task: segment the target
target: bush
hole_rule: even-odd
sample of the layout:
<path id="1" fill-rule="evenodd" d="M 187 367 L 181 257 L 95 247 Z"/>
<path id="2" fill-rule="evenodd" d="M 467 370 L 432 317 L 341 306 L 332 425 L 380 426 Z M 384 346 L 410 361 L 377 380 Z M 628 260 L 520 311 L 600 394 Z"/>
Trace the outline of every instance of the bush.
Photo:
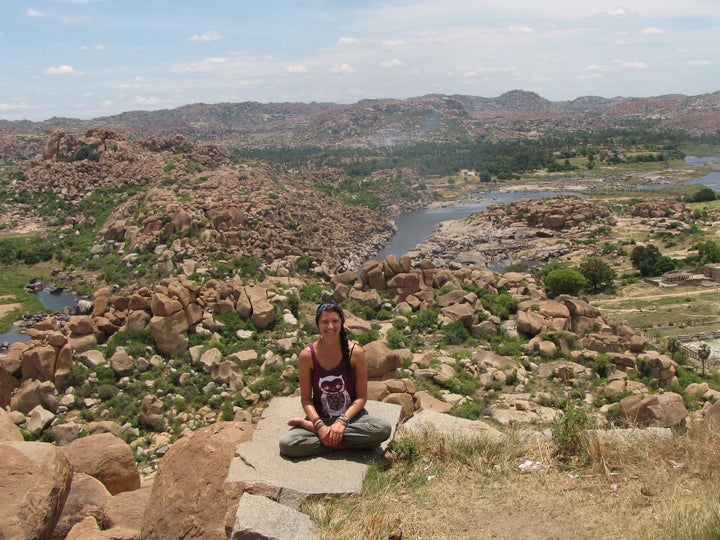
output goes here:
<path id="1" fill-rule="evenodd" d="M 573 296 L 577 296 L 587 285 L 587 279 L 577 270 L 570 268 L 553 270 L 545 276 L 544 281 L 545 289 L 549 298 L 554 298 L 562 294 L 567 294 Z"/>
<path id="2" fill-rule="evenodd" d="M 464 324 L 460 321 L 455 321 L 443 327 L 443 336 L 442 341 L 447 345 L 461 345 L 471 338 L 470 332 Z"/>
<path id="3" fill-rule="evenodd" d="M 147 347 L 154 347 L 155 344 L 151 329 L 145 329 L 133 330 L 127 329 L 116 332 L 108 341 L 106 353 L 107 358 L 110 358 L 116 351 L 118 347 L 123 346 L 130 356 L 140 356 L 146 353 Z"/>
<path id="4" fill-rule="evenodd" d="M 466 371 L 463 371 L 450 378 L 446 386 L 451 392 L 465 396 L 473 395 L 478 386 L 478 382 L 471 374 Z"/>
<path id="5" fill-rule="evenodd" d="M 98 396 L 101 400 L 105 401 L 109 400 L 114 397 L 116 393 L 116 389 L 114 385 L 108 384 L 103 384 L 98 386 L 97 391 Z"/>
<path id="6" fill-rule="evenodd" d="M 467 400 L 456 405 L 450 410 L 450 414 L 454 416 L 471 420 L 475 420 L 481 417 L 485 411 L 485 404 L 481 401 L 471 400 Z"/>
<path id="7" fill-rule="evenodd" d="M 399 349 L 405 347 L 405 338 L 401 332 L 394 328 L 390 328 L 387 332 L 386 337 L 386 342 L 387 346 L 391 349 Z"/>
<path id="8" fill-rule="evenodd" d="M 439 308 L 433 307 L 434 308 L 423 309 L 408 315 L 408 325 L 413 331 L 425 332 L 437 328 L 438 322 L 438 317 L 440 312 Z"/>
<path id="9" fill-rule="evenodd" d="M 587 431 L 593 424 L 592 420 L 583 409 L 576 408 L 571 405 L 564 412 L 562 416 L 554 420 L 551 424 L 551 429 L 557 445 L 556 454 L 560 459 L 580 458 L 584 461 L 588 457 L 586 453 L 583 456 L 587 443 Z"/>
<path id="10" fill-rule="evenodd" d="M 601 378 L 607 378 L 611 374 L 613 369 L 613 365 L 610 358 L 607 354 L 600 354 L 593 360 L 592 367 L 593 372 L 597 373 Z"/>

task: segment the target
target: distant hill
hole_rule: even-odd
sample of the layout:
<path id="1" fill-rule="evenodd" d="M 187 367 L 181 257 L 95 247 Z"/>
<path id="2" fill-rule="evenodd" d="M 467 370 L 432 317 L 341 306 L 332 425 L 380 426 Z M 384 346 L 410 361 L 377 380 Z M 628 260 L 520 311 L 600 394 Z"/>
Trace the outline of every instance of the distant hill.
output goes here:
<path id="1" fill-rule="evenodd" d="M 250 102 L 188 105 L 168 110 L 126 112 L 118 115 L 87 120 L 56 118 L 41 122 L 20 121 L 16 122 L 0 121 L 0 132 L 29 133 L 45 133 L 56 130 L 79 134 L 90 128 L 112 128 L 132 138 L 163 137 L 181 135 L 191 140 L 210 141 L 227 145 L 280 146 L 316 145 L 327 146 L 383 146 L 407 142 L 436 141 L 448 142 L 489 137 L 500 138 L 555 130 L 566 131 L 589 130 L 626 126 L 630 122 L 641 122 L 657 129 L 682 129 L 694 134 L 715 133 L 720 125 L 720 92 L 695 96 L 671 95 L 643 98 L 585 96 L 569 101 L 549 101 L 532 92 L 514 90 L 493 98 L 472 96 L 435 94 L 412 98 L 363 100 L 353 104 L 315 103 L 266 103 Z"/>

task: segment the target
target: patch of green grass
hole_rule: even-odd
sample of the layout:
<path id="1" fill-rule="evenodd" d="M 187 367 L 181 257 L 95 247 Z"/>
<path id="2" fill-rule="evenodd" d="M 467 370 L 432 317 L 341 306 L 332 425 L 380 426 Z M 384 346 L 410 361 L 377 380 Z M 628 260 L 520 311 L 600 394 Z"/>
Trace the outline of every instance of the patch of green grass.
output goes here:
<path id="1" fill-rule="evenodd" d="M 51 279 L 51 271 L 47 264 L 32 266 L 19 265 L 5 266 L 0 266 L 0 297 L 7 296 L 1 303 L 21 303 L 21 309 L 10 312 L 0 320 L 0 332 L 7 332 L 20 314 L 24 312 L 36 313 L 44 310 L 44 306 L 36 294 L 25 291 L 23 287 L 34 278 L 44 281 Z"/>

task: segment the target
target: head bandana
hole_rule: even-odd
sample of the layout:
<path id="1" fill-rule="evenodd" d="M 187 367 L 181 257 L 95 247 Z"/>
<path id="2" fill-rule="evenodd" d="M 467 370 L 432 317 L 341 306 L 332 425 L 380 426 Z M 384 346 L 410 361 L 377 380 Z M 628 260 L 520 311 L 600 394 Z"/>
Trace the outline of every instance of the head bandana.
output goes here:
<path id="1" fill-rule="evenodd" d="M 316 327 L 318 324 L 320 316 L 323 312 L 328 310 L 337 312 L 340 315 L 341 321 L 344 325 L 345 320 L 343 310 L 341 306 L 333 301 L 325 303 L 318 306 L 315 317 Z"/>

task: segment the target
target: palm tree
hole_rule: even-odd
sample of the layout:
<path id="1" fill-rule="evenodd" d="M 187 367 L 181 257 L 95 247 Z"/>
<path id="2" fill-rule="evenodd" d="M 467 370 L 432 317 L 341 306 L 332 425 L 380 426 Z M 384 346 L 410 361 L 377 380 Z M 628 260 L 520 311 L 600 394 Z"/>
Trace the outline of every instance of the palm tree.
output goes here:
<path id="1" fill-rule="evenodd" d="M 712 352 L 709 346 L 705 343 L 703 343 L 698 350 L 700 358 L 702 365 L 702 375 L 704 378 L 705 374 L 706 363 Z"/>

